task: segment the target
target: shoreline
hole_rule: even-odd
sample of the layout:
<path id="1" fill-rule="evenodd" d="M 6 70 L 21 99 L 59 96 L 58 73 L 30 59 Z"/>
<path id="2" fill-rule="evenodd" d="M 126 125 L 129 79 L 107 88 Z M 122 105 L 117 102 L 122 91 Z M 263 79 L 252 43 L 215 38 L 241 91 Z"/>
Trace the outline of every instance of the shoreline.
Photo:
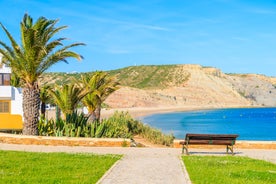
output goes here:
<path id="1" fill-rule="evenodd" d="M 208 110 L 213 109 L 222 108 L 224 107 L 197 107 L 199 106 L 193 107 L 184 107 L 186 106 L 176 107 L 167 106 L 165 107 L 137 107 L 125 108 L 107 109 L 103 109 L 101 112 L 101 117 L 103 118 L 107 118 L 113 115 L 115 111 L 122 112 L 128 112 L 133 118 L 138 119 L 144 116 L 146 116 L 156 114 L 160 114 L 174 112 L 185 112 L 199 110 Z"/>
<path id="2" fill-rule="evenodd" d="M 211 106 L 205 107 L 207 106 L 200 107 L 196 106 L 183 106 L 179 107 L 179 106 L 174 107 L 170 107 L 166 106 L 168 107 L 143 107 L 123 108 L 114 109 L 104 110 L 102 118 L 107 118 L 117 111 L 120 112 L 120 111 L 127 112 L 135 119 L 141 121 L 143 117 L 152 115 L 156 114 L 160 114 L 178 112 L 183 112 L 207 110 L 224 109 L 232 109 L 239 108 L 244 109 L 253 108 L 251 109 L 258 108 L 276 108 L 276 107 L 270 107 L 256 106 L 236 107 L 223 107 Z M 276 140 L 236 140 L 238 141 L 240 145 L 247 144 L 247 142 L 251 142 L 247 145 L 258 144 L 257 148 L 258 147 L 262 147 L 261 142 L 273 144 L 273 149 L 276 149 Z M 176 141 L 182 139 L 180 138 L 175 138 Z M 245 147 L 247 146 L 243 146 L 241 147 Z"/>
<path id="3" fill-rule="evenodd" d="M 222 109 L 241 108 L 276 108 L 274 107 L 252 106 L 227 106 L 223 107 L 219 106 L 201 106 L 203 107 L 195 106 L 163 106 L 161 107 L 136 107 L 107 109 L 102 109 L 101 113 L 101 117 L 103 118 L 107 118 L 113 115 L 115 111 L 122 112 L 128 112 L 133 118 L 138 119 L 144 116 L 147 116 L 155 114 L 159 114 L 177 112 L 186 112 L 200 110 L 209 110 Z"/>

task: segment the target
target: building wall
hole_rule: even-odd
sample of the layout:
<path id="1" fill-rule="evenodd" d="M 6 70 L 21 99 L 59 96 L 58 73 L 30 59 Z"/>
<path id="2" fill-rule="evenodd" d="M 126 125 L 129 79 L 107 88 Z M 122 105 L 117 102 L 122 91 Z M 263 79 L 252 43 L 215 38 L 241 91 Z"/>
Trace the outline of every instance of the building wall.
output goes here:
<path id="1" fill-rule="evenodd" d="M 11 114 L 16 114 L 23 115 L 23 110 L 22 103 L 23 99 L 22 90 L 21 88 L 12 87 L 12 93 L 11 108 Z"/>
<path id="2" fill-rule="evenodd" d="M 22 89 L 20 88 L 13 87 L 9 85 L 0 85 L 0 101 L 2 101 L 9 102 L 10 108 L 9 107 L 9 112 L 0 112 L 0 130 L 10 130 L 14 129 L 18 130 L 23 128 L 23 118 L 22 97 Z M 0 73 L 11 73 L 11 69 L 8 67 L 1 63 L 1 55 L 0 58 Z"/>
<path id="3" fill-rule="evenodd" d="M 0 84 L 0 101 L 1 99 L 5 100 L 3 99 L 7 99 L 11 100 L 12 96 L 12 87 L 10 86 L 1 86 Z M 1 74 L 1 70 L 0 72 Z"/>
<path id="4" fill-rule="evenodd" d="M 4 64 L 1 64 L 1 60 L 0 62 L 0 66 L 1 65 L 3 66 L 1 67 L 0 68 L 0 73 L 11 73 L 11 68 L 5 66 Z"/>

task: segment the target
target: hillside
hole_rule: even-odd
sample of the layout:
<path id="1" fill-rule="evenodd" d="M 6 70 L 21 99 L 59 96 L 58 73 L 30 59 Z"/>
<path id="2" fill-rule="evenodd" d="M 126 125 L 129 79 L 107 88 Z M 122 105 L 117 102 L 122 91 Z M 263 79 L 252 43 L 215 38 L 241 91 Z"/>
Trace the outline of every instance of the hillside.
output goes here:
<path id="1" fill-rule="evenodd" d="M 259 106 L 276 106 L 276 78 L 272 78 L 261 75 L 252 74 L 244 75 L 225 74 L 218 69 L 209 67 L 203 67 L 199 65 L 163 65 L 161 66 L 134 66 L 116 70 L 108 71 L 112 76 L 116 76 L 122 85 L 120 89 L 111 95 L 105 102 L 107 104 L 113 108 L 148 107 L 180 107 L 184 106 L 195 107 L 224 107 Z M 79 74 L 50 73 L 43 78 L 49 81 L 59 82 L 63 81 L 71 76 L 79 76 Z"/>
<path id="2" fill-rule="evenodd" d="M 110 73 L 117 76 L 123 86 L 122 88 L 110 96 L 106 101 L 106 103 L 115 108 L 132 107 L 150 107 L 171 106 L 216 107 L 229 107 L 254 106 L 276 106 L 276 97 L 275 78 L 271 78 L 261 75 L 250 74 L 246 75 L 223 74 L 219 69 L 208 67 L 203 67 L 199 65 L 166 65 L 164 66 L 142 66 L 130 67 L 119 70 L 111 71 Z"/>

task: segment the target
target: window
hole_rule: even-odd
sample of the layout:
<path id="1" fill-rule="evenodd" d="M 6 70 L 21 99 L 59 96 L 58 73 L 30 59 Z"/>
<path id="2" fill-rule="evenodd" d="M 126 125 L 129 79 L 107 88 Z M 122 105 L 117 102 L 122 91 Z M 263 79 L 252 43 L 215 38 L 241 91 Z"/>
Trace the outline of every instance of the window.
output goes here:
<path id="1" fill-rule="evenodd" d="M 9 73 L 3 74 L 4 73 L 1 74 L 0 72 L 0 85 L 5 85 L 6 86 L 10 85 L 11 75 Z"/>
<path id="2" fill-rule="evenodd" d="M 0 113 L 10 113 L 10 101 L 0 101 Z"/>

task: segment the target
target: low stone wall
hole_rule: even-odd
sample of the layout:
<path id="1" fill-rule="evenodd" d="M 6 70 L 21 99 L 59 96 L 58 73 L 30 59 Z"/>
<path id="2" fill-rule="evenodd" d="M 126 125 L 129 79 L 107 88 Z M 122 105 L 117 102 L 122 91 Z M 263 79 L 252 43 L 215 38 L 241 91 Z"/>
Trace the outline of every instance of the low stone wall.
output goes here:
<path id="1" fill-rule="evenodd" d="M 18 135 L 12 134 L 0 133 L 0 143 L 16 144 L 37 145 L 44 145 L 65 146 L 81 146 L 102 147 L 120 147 L 124 146 L 125 147 L 129 147 L 131 142 L 130 139 L 125 139 L 117 138 L 119 139 L 109 138 L 82 138 L 62 137 L 57 137 L 37 136 L 32 136 Z"/>
<path id="2" fill-rule="evenodd" d="M 276 141 L 236 141 L 236 144 L 234 145 L 234 149 L 238 148 L 245 149 L 276 149 Z M 225 146 L 223 145 L 189 145 L 190 148 L 201 148 L 205 149 L 208 148 L 212 149 L 219 148 L 225 148 Z M 181 147 L 183 146 L 178 143 L 182 140 L 174 140 L 174 148 L 183 148 Z"/>
<path id="3" fill-rule="evenodd" d="M 111 138 L 84 138 L 62 137 L 58 137 L 36 136 L 30 136 L 11 134 L 4 133 L 0 133 L 0 143 L 16 144 L 37 145 L 43 145 L 66 146 L 79 146 L 102 147 L 123 147 L 121 146 L 129 147 L 131 143 L 131 139 Z M 243 149 L 276 149 L 276 141 L 236 141 L 236 144 L 234 145 L 234 149 L 240 148 Z M 214 149 L 219 148 L 225 148 L 225 146 L 215 145 L 189 145 L 190 148 Z M 180 148 L 183 146 L 178 143 L 182 140 L 174 140 L 174 143 L 172 147 L 176 148 Z M 154 147 L 158 147 L 157 145 Z"/>

